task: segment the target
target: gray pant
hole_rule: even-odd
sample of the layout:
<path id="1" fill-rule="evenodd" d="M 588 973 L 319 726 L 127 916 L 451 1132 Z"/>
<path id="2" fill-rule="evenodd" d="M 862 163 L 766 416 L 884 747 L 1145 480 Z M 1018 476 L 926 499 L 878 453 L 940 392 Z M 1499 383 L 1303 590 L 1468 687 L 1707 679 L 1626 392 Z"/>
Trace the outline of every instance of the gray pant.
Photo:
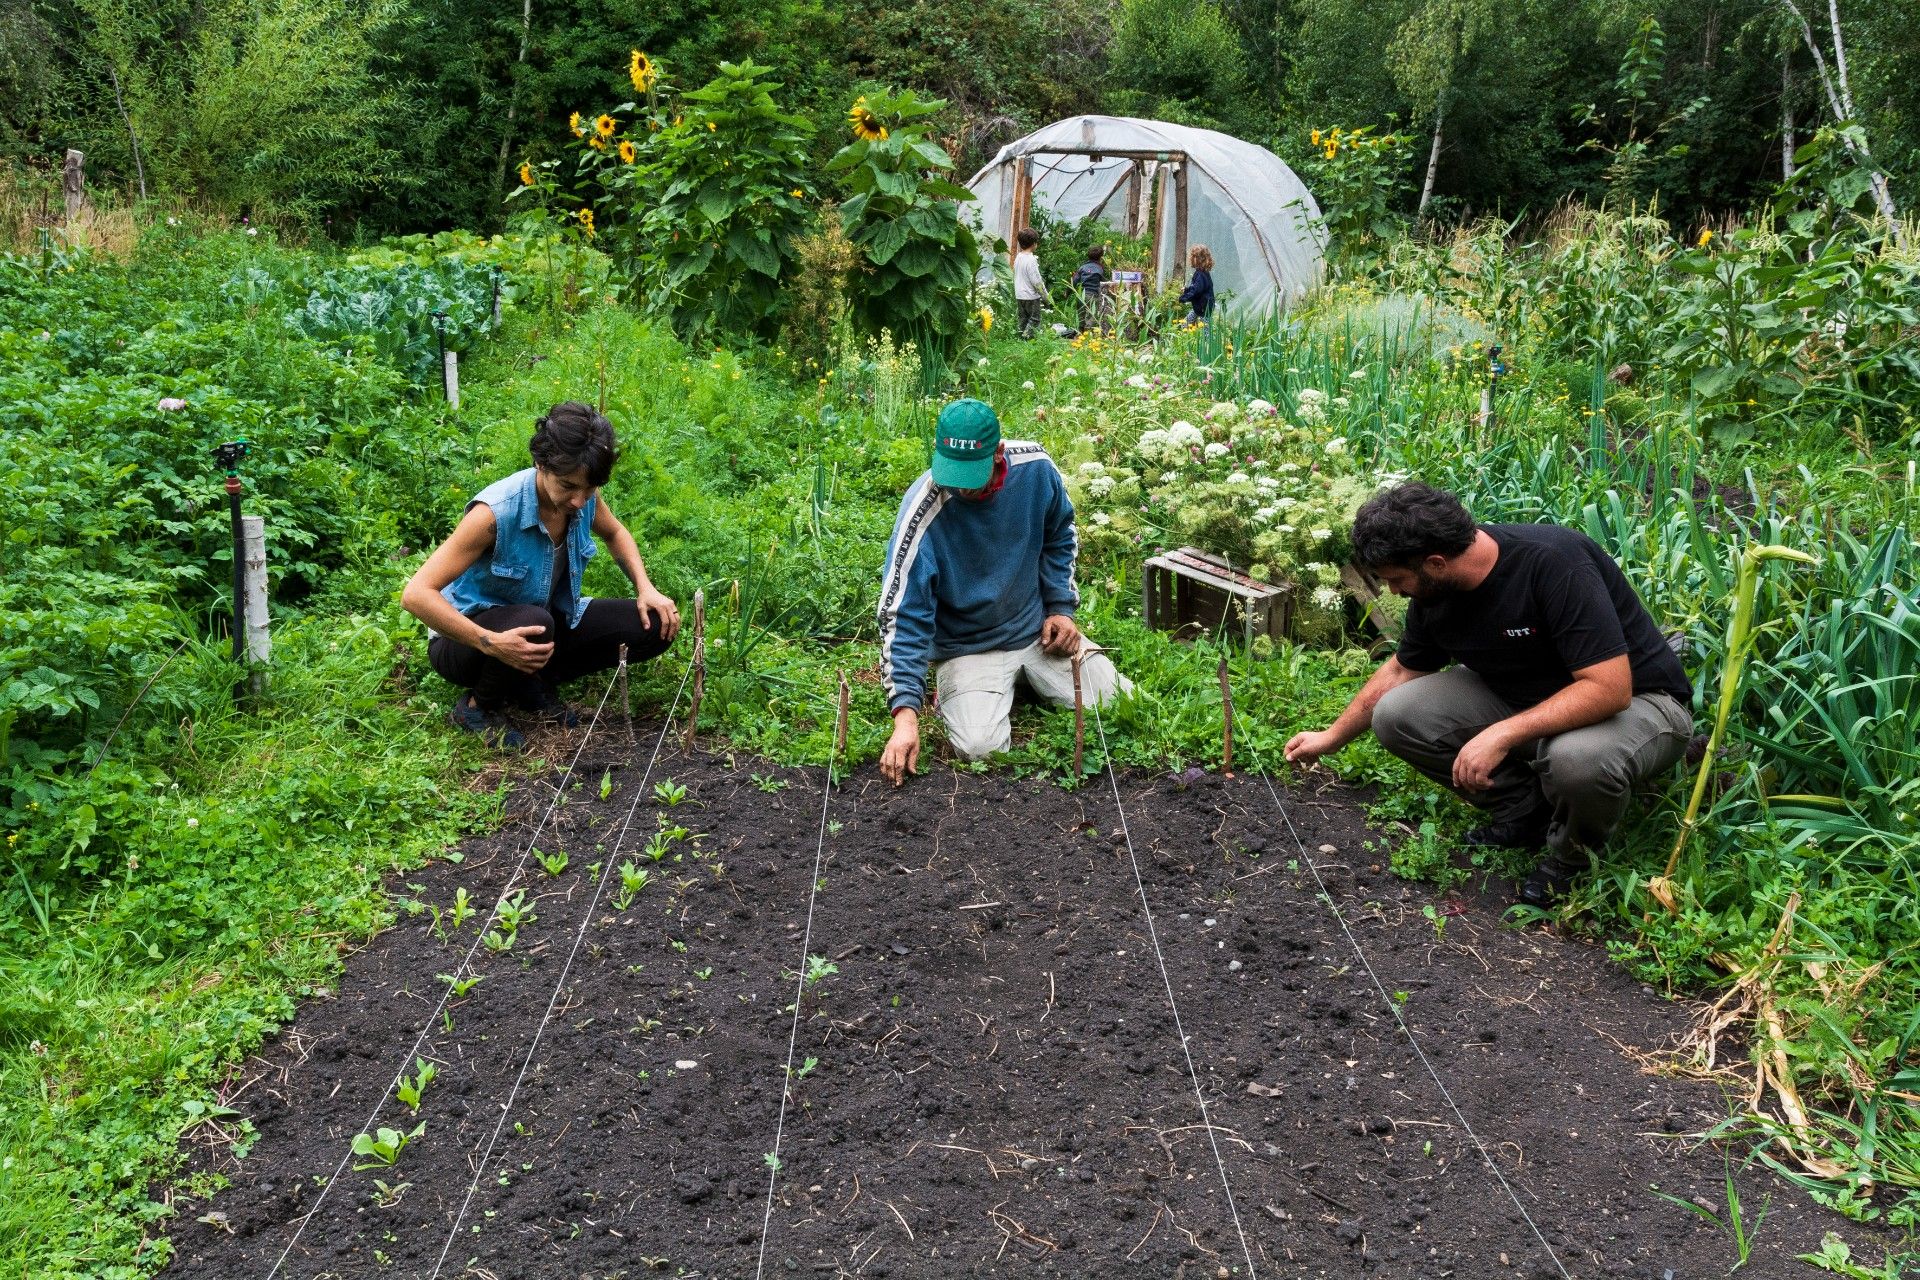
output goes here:
<path id="1" fill-rule="evenodd" d="M 1490 789 L 1476 793 L 1455 790 L 1462 799 L 1491 812 L 1496 822 L 1522 819 L 1542 803 L 1552 806 L 1547 841 L 1550 854 L 1562 861 L 1585 862 L 1585 851 L 1597 849 L 1621 822 L 1633 786 L 1670 768 L 1682 757 L 1692 731 L 1691 710 L 1668 694 L 1636 695 L 1627 709 L 1606 720 L 1516 749 L 1493 773 Z M 1372 727 L 1381 744 L 1434 781 L 1451 789 L 1452 766 L 1459 750 L 1482 730 L 1521 711 L 1496 695 L 1473 670 L 1457 666 L 1392 688 L 1376 705 Z"/>

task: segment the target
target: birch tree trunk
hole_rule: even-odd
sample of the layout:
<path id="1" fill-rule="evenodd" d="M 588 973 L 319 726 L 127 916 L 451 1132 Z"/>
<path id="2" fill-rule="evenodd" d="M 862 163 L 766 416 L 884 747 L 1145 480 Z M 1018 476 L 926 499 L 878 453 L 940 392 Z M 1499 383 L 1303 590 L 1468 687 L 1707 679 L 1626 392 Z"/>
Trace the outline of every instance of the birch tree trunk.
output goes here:
<path id="1" fill-rule="evenodd" d="M 1804 43 L 1814 58 L 1821 86 L 1836 124 L 1853 122 L 1853 111 L 1846 67 L 1846 58 L 1838 10 L 1838 0 L 1828 0 L 1829 19 L 1835 42 L 1835 62 L 1838 72 L 1839 89 L 1822 47 L 1805 16 L 1793 0 L 1779 0 L 1800 25 Z M 1842 145 L 1851 157 L 1868 170 L 1870 184 L 1877 208 L 1889 224 L 1889 233 L 1897 246 L 1905 247 L 1905 234 L 1885 176 L 1875 168 L 1864 139 L 1857 143 L 1851 135 L 1841 133 Z"/>
<path id="2" fill-rule="evenodd" d="M 1782 67 L 1781 122 L 1782 172 L 1783 182 L 1790 182 L 1796 173 L 1794 153 L 1796 148 L 1792 98 L 1793 84 L 1790 51 L 1783 51 Z"/>
<path id="3" fill-rule="evenodd" d="M 1423 186 L 1416 213 L 1416 221 L 1424 220 L 1436 183 L 1437 169 L 1443 143 L 1443 127 L 1446 96 L 1444 92 L 1436 98 L 1435 114 L 1430 151 Z"/>

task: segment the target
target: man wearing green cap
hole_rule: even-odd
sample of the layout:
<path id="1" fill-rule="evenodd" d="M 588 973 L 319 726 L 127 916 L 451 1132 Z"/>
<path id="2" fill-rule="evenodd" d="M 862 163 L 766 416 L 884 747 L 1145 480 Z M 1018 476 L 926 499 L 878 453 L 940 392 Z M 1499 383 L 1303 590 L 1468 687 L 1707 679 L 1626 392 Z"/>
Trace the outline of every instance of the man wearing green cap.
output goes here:
<path id="1" fill-rule="evenodd" d="M 1011 746 L 1010 715 L 1016 682 L 1023 679 L 1038 696 L 1060 704 L 1072 704 L 1072 658 L 1086 643 L 1073 618 L 1079 598 L 1073 576 L 1077 549 L 1073 509 L 1059 471 L 1040 444 L 1004 440 L 992 408 L 975 398 L 946 404 L 938 419 L 932 468 L 912 485 L 902 503 L 886 560 L 879 605 L 882 666 L 895 728 L 881 758 L 882 773 L 897 785 L 916 769 L 928 663 L 938 662 L 937 704 L 953 749 L 962 759 L 978 759 Z M 1131 687 L 1103 655 L 1089 652 L 1082 660 L 1081 681 L 1084 701 L 1095 704 Z"/>

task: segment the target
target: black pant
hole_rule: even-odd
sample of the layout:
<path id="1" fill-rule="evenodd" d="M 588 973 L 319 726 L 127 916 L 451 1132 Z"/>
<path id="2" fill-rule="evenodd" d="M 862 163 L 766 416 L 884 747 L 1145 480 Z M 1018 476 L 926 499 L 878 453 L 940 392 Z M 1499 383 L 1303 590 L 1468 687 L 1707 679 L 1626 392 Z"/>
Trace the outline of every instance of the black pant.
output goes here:
<path id="1" fill-rule="evenodd" d="M 1018 335 L 1023 338 L 1030 338 L 1043 322 L 1045 299 L 1017 299 L 1018 321 Z"/>
<path id="2" fill-rule="evenodd" d="M 555 644 L 548 661 L 537 673 L 527 674 L 473 647 L 444 636 L 433 636 L 427 653 L 434 670 L 449 682 L 471 690 L 484 707 L 537 706 L 541 693 L 592 673 L 616 667 L 621 643 L 627 645 L 629 661 L 651 660 L 669 647 L 651 618 L 643 621 L 635 600 L 630 599 L 595 599 L 589 602 L 577 627 L 556 626 L 556 616 L 545 607 L 529 605 L 499 606 L 471 615 L 472 620 L 487 631 L 504 632 L 517 627 L 536 626 L 544 629 L 535 641 Z"/>

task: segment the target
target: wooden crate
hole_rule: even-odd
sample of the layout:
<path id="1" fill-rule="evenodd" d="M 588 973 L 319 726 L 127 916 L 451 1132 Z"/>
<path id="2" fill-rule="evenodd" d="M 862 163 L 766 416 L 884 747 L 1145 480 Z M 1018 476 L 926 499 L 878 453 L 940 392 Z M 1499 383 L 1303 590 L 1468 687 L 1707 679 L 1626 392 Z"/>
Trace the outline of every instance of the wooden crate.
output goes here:
<path id="1" fill-rule="evenodd" d="M 1260 635 L 1278 639 L 1288 636 L 1291 616 L 1291 586 L 1266 583 L 1231 567 L 1225 560 L 1189 546 L 1148 558 L 1143 575 L 1143 614 L 1150 627 L 1189 636 L 1224 630 L 1249 644 Z"/>

